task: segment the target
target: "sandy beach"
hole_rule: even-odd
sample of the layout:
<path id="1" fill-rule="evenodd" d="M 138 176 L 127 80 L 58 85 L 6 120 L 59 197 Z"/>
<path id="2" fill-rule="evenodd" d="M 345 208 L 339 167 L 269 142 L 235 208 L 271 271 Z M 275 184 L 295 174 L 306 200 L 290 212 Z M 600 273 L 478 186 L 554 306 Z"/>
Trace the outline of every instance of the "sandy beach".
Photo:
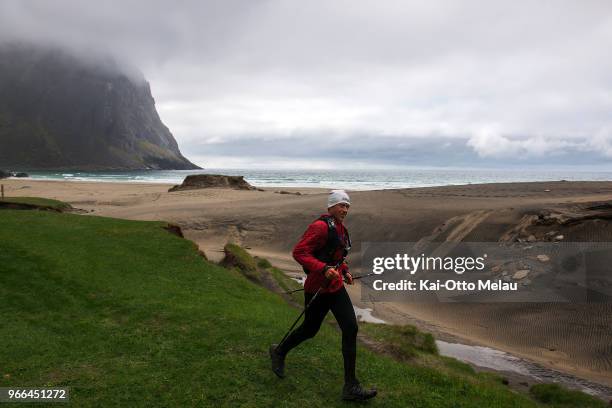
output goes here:
<path id="1" fill-rule="evenodd" d="M 414 242 L 423 240 L 492 242 L 515 239 L 531 234 L 539 238 L 545 231 L 531 222 L 539 214 L 546 213 L 558 218 L 576 220 L 557 228 L 567 241 L 612 241 L 612 212 L 607 209 L 612 200 L 612 182 L 560 182 L 490 184 L 358 192 L 351 193 L 352 207 L 346 222 L 354 244 L 353 253 L 358 254 L 363 241 L 401 241 Z M 272 263 L 289 273 L 300 273 L 301 269 L 291 258 L 290 251 L 310 222 L 325 212 L 326 190 L 282 188 L 287 192 L 302 194 L 281 194 L 274 191 L 245 191 L 222 189 L 205 189 L 167 193 L 170 185 L 160 184 L 45 181 L 26 179 L 1 180 L 6 196 L 37 196 L 63 200 L 87 214 L 138 220 L 164 220 L 181 226 L 186 237 L 197 243 L 210 259 L 217 260 L 225 243 L 230 240 L 246 247 L 254 254 L 267 257 Z M 612 304 L 512 303 L 484 304 L 404 304 L 376 303 L 362 306 L 374 308 L 374 315 L 392 323 L 411 323 L 433 331 L 440 336 L 473 344 L 489 346 L 531 360 L 548 367 L 612 387 Z M 359 304 L 359 289 L 353 286 L 351 296 Z M 357 269 L 359 260 L 353 259 L 352 265 Z"/>

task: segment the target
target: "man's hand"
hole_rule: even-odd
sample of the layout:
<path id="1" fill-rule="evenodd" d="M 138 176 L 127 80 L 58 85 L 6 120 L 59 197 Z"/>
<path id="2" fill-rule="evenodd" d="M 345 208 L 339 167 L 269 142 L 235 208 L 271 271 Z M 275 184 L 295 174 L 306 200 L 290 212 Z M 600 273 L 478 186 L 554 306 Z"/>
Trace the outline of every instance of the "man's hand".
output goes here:
<path id="1" fill-rule="evenodd" d="M 353 278 L 351 274 L 352 273 L 347 272 L 343 275 L 345 276 L 345 281 L 348 285 L 352 285 L 353 283 Z"/>
<path id="2" fill-rule="evenodd" d="M 333 267 L 331 268 L 326 269 L 325 274 L 326 280 L 327 278 L 330 282 L 331 281 L 335 279 L 340 276 L 338 271 L 334 268 Z"/>

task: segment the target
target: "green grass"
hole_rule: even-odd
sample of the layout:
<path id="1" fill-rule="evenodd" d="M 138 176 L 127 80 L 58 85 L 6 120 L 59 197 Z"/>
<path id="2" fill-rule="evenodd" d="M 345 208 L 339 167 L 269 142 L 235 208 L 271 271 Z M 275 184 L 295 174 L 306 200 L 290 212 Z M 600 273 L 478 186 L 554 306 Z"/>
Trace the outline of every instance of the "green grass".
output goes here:
<path id="1" fill-rule="evenodd" d="M 257 266 L 260 268 L 267 269 L 272 267 L 272 265 L 267 259 L 263 258 L 257 258 Z"/>
<path id="2" fill-rule="evenodd" d="M 267 269 L 277 283 L 278 283 L 280 288 L 285 292 L 292 292 L 287 294 L 287 295 L 291 300 L 299 305 L 303 305 L 304 301 L 304 290 L 296 291 L 294 290 L 298 289 L 302 289 L 303 287 L 300 283 L 290 278 L 281 270 L 275 267 Z"/>
<path id="3" fill-rule="evenodd" d="M 391 353 L 403 359 L 409 360 L 415 357 L 421 352 L 437 355 L 438 349 L 433 335 L 419 331 L 416 327 L 410 325 L 398 326 L 362 323 L 360 328 L 367 335 L 377 341 L 386 345 L 386 349 Z"/>
<path id="4" fill-rule="evenodd" d="M 530 392 L 536 400 L 548 404 L 552 404 L 559 407 L 608 407 L 609 405 L 600 400 L 579 391 L 568 390 L 563 388 L 557 384 L 537 384 L 530 387 Z"/>
<path id="5" fill-rule="evenodd" d="M 5 197 L 0 203 L 4 202 L 14 204 L 22 204 L 39 207 L 52 209 L 57 210 L 62 210 L 69 209 L 71 206 L 67 203 L 60 201 L 51 199 L 36 197 Z"/>
<path id="6" fill-rule="evenodd" d="M 234 406 L 257 407 L 321 407 L 350 406 L 339 399 L 342 383 L 342 361 L 339 332 L 325 324 L 318 335 L 292 352 L 287 359 L 287 378 L 281 381 L 270 372 L 267 345 L 279 340 L 297 315 L 296 309 L 288 306 L 284 299 L 251 282 L 237 271 L 219 267 L 202 259 L 193 243 L 168 233 L 161 222 L 141 222 L 52 212 L 0 210 L 0 339 L 0 386 L 64 386 L 72 388 L 71 403 L 79 407 L 121 406 L 138 407 Z M 368 406 L 377 407 L 531 407 L 539 405 L 526 395 L 519 395 L 492 381 L 458 375 L 427 367 L 403 363 L 359 347 L 357 375 L 366 383 L 378 385 L 381 394 Z"/>

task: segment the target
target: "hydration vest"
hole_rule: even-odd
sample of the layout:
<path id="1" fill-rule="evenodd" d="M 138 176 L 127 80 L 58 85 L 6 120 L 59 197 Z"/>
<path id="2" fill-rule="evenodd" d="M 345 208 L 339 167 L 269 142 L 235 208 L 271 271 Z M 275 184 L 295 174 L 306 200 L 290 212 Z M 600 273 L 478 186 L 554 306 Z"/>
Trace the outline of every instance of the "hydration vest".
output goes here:
<path id="1" fill-rule="evenodd" d="M 317 219 L 326 222 L 328 229 L 328 235 L 325 246 L 313 253 L 313 256 L 317 259 L 329 265 L 334 265 L 338 262 L 334 257 L 334 255 L 340 247 L 343 251 L 342 258 L 346 257 L 351 247 L 351 241 L 348 232 L 345 227 L 344 239 L 342 242 L 336 228 L 336 223 L 333 216 L 327 215 L 323 215 Z M 305 273 L 307 274 L 310 272 L 303 267 Z"/>

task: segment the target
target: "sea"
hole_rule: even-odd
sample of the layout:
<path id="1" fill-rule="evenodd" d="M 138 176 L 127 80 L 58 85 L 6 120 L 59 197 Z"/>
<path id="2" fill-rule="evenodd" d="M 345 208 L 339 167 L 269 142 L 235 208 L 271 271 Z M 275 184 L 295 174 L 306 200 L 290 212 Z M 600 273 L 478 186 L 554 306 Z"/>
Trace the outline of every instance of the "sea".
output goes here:
<path id="1" fill-rule="evenodd" d="M 264 188 L 299 187 L 357 190 L 372 190 L 471 184 L 514 182 L 549 181 L 612 181 L 612 169 L 569 168 L 541 168 L 527 169 L 519 168 L 489 169 L 475 168 L 471 169 L 461 168 L 410 168 L 388 169 L 337 169 L 329 170 L 251 169 L 211 168 L 193 171 L 171 170 L 111 171 L 86 172 L 77 171 L 39 171 L 27 172 L 32 179 L 115 182 L 154 183 L 180 184 L 188 174 L 216 174 L 244 176 L 245 180 L 254 186 Z"/>

